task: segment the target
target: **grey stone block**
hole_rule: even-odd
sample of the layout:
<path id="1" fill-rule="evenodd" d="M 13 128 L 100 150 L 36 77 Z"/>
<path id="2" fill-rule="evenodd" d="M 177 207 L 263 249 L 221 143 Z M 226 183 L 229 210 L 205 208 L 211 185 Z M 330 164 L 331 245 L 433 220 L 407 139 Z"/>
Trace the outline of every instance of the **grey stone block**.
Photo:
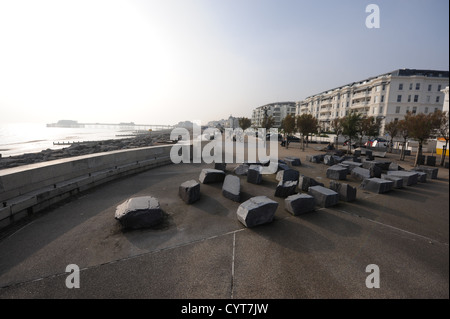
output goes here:
<path id="1" fill-rule="evenodd" d="M 338 180 L 345 180 L 347 175 L 348 170 L 344 167 L 339 165 L 334 165 L 327 169 L 326 173 L 326 177 L 331 179 Z"/>
<path id="2" fill-rule="evenodd" d="M 389 191 L 392 190 L 394 182 L 389 180 L 385 180 L 380 178 L 368 178 L 370 179 L 366 179 L 361 183 L 360 188 L 364 189 L 365 190 L 377 193 L 384 193 Z"/>
<path id="3" fill-rule="evenodd" d="M 199 177 L 199 181 L 204 184 L 212 183 L 223 182 L 225 175 L 224 171 L 215 169 L 202 169 L 202 170 Z"/>
<path id="4" fill-rule="evenodd" d="M 369 170 L 370 172 L 370 177 L 375 177 L 380 178 L 381 176 L 382 170 L 381 166 L 383 165 L 375 161 L 366 161 L 362 163 L 362 167 Z"/>
<path id="5" fill-rule="evenodd" d="M 307 192 L 310 186 L 324 186 L 324 184 L 319 182 L 318 182 L 312 178 L 302 175 L 300 175 L 299 180 L 299 188 L 303 191 Z"/>
<path id="6" fill-rule="evenodd" d="M 404 170 L 401 166 L 396 163 L 393 162 L 389 165 L 388 170 L 393 171 Z"/>
<path id="7" fill-rule="evenodd" d="M 418 176 L 417 172 L 403 171 L 388 171 L 386 175 L 398 177 L 403 179 L 403 185 L 409 186 L 412 185 L 417 184 L 418 180 Z"/>
<path id="8" fill-rule="evenodd" d="M 296 157 L 285 157 L 284 160 L 285 161 L 287 165 L 292 166 L 301 166 L 301 162 L 300 158 Z"/>
<path id="9" fill-rule="evenodd" d="M 234 172 L 236 175 L 245 176 L 247 175 L 249 167 L 249 165 L 245 164 L 241 164 L 235 168 L 234 171 Z"/>
<path id="10" fill-rule="evenodd" d="M 331 155 L 325 155 L 323 161 L 324 164 L 328 166 L 332 166 L 332 165 L 336 164 L 334 157 Z"/>
<path id="11" fill-rule="evenodd" d="M 319 163 L 323 162 L 323 161 L 325 154 L 318 154 L 316 155 L 308 155 L 307 154 L 306 159 L 309 161 L 313 163 Z"/>
<path id="12" fill-rule="evenodd" d="M 393 182 L 393 188 L 403 188 L 403 179 L 399 177 L 394 176 L 385 174 L 383 174 L 382 173 L 381 178 L 385 180 L 389 180 Z"/>
<path id="13" fill-rule="evenodd" d="M 200 183 L 194 180 L 190 180 L 183 183 L 179 186 L 179 195 L 183 201 L 187 203 L 188 204 L 194 203 L 196 201 L 200 199 Z"/>
<path id="14" fill-rule="evenodd" d="M 291 168 L 287 165 L 287 164 L 279 163 L 278 166 L 278 170 L 287 170 Z"/>
<path id="15" fill-rule="evenodd" d="M 299 177 L 299 172 L 296 170 L 292 169 L 288 169 L 286 170 L 282 170 L 277 173 L 276 178 L 277 181 L 298 181 Z"/>
<path id="16" fill-rule="evenodd" d="M 337 165 L 346 169 L 347 171 L 347 175 L 350 174 L 351 170 L 350 172 L 350 166 L 345 164 L 340 163 L 338 164 Z"/>
<path id="17" fill-rule="evenodd" d="M 346 161 L 344 161 L 339 164 L 347 165 L 349 168 L 350 173 L 355 167 L 362 167 L 362 163 L 360 162 Z"/>
<path id="18" fill-rule="evenodd" d="M 296 193 L 297 183 L 298 185 L 298 180 L 294 181 L 280 181 L 277 186 L 276 188 L 275 195 L 277 197 L 285 198 Z"/>
<path id="19" fill-rule="evenodd" d="M 370 170 L 359 167 L 355 167 L 351 172 L 351 176 L 357 180 L 362 181 L 365 179 L 371 178 L 371 175 Z"/>
<path id="20" fill-rule="evenodd" d="M 314 197 L 315 201 L 315 202 L 318 206 L 325 207 L 329 207 L 338 204 L 339 200 L 339 194 L 336 192 L 328 188 L 326 188 L 322 186 L 311 186 L 313 187 L 309 187 L 308 194 Z"/>
<path id="21" fill-rule="evenodd" d="M 252 227 L 263 224 L 272 222 L 276 211 L 278 207 L 278 203 L 265 196 L 258 196 L 249 199 L 240 205 L 237 211 L 237 218 L 241 223 L 247 227 Z"/>
<path id="22" fill-rule="evenodd" d="M 226 169 L 226 165 L 228 164 L 224 163 L 215 163 L 214 169 L 225 171 Z"/>
<path id="23" fill-rule="evenodd" d="M 262 167 L 258 165 L 250 165 L 250 166 L 247 173 L 247 182 L 254 184 L 261 184 L 262 180 Z"/>
<path id="24" fill-rule="evenodd" d="M 417 171 L 418 177 L 418 182 L 425 183 L 427 182 L 427 175 L 426 173 L 421 171 Z"/>
<path id="25" fill-rule="evenodd" d="M 285 201 L 285 209 L 290 213 L 293 215 L 299 215 L 314 211 L 315 203 L 314 197 L 306 194 L 295 194 L 297 195 L 292 195 L 286 198 Z"/>
<path id="26" fill-rule="evenodd" d="M 440 170 L 436 167 L 430 167 L 420 166 L 415 168 L 414 167 L 413 171 L 423 172 L 427 174 L 427 178 L 432 179 L 437 179 L 438 175 L 438 170 Z"/>
<path id="27" fill-rule="evenodd" d="M 224 180 L 224 182 L 222 186 L 222 192 L 223 196 L 227 198 L 236 202 L 240 202 L 240 181 L 239 177 L 232 175 L 227 175 Z"/>
<path id="28" fill-rule="evenodd" d="M 444 164 L 444 168 L 449 169 L 449 163 L 447 160 Z"/>
<path id="29" fill-rule="evenodd" d="M 354 154 L 353 152 L 354 157 L 360 157 L 361 155 L 361 150 L 354 150 Z"/>
<path id="30" fill-rule="evenodd" d="M 356 198 L 357 189 L 345 183 L 341 183 L 334 181 L 330 181 L 330 189 L 338 193 L 339 195 L 339 199 L 342 201 L 351 202 L 357 199 Z"/>
<path id="31" fill-rule="evenodd" d="M 116 207 L 115 215 L 115 219 L 119 221 L 124 228 L 136 229 L 150 227 L 156 225 L 162 221 L 163 215 L 159 202 L 156 198 L 149 196 L 144 196 L 142 197 L 136 197 L 128 199 L 123 203 Z"/>
<path id="32" fill-rule="evenodd" d="M 375 159 L 373 158 L 373 154 L 371 150 L 366 150 L 365 154 L 366 158 L 366 159 L 371 160 Z"/>

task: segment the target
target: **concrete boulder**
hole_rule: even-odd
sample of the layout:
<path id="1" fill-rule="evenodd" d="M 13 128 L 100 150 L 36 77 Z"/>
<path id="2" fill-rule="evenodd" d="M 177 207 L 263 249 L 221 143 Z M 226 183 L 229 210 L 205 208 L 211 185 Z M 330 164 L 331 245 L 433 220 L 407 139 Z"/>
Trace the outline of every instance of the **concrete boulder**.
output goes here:
<path id="1" fill-rule="evenodd" d="M 285 163 L 290 166 L 301 166 L 301 162 L 300 158 L 296 157 L 285 157 L 284 160 Z"/>
<path id="2" fill-rule="evenodd" d="M 347 202 L 351 202 L 357 199 L 356 198 L 357 189 L 345 183 L 341 183 L 334 181 L 330 181 L 330 186 L 329 188 L 339 194 L 339 200 Z"/>
<path id="3" fill-rule="evenodd" d="M 336 192 L 328 188 L 326 188 L 322 186 L 311 186 L 313 187 L 309 187 L 308 194 L 314 197 L 315 201 L 316 204 L 321 207 L 329 207 L 338 204 L 339 200 L 339 194 Z"/>
<path id="4" fill-rule="evenodd" d="M 432 179 L 437 179 L 439 169 L 435 167 L 427 167 L 421 166 L 414 168 L 413 171 L 422 172 L 423 172 L 427 174 L 427 178 Z"/>
<path id="5" fill-rule="evenodd" d="M 361 167 L 362 165 L 362 163 L 358 162 L 348 161 L 344 161 L 340 163 L 340 164 L 348 166 L 350 172 L 356 167 Z"/>
<path id="6" fill-rule="evenodd" d="M 298 181 L 299 177 L 299 173 L 297 170 L 291 169 L 285 169 L 287 170 L 282 170 L 277 173 L 276 178 L 277 181 Z"/>
<path id="7" fill-rule="evenodd" d="M 357 180 L 362 181 L 365 179 L 371 178 L 371 175 L 370 170 L 359 167 L 354 167 L 356 168 L 352 169 L 351 174 L 352 177 Z"/>
<path id="8" fill-rule="evenodd" d="M 251 198 L 240 205 L 237 211 L 237 218 L 242 224 L 248 228 L 272 222 L 276 211 L 278 207 L 278 203 L 265 196 L 258 196 Z"/>
<path id="9" fill-rule="evenodd" d="M 160 223 L 163 218 L 163 213 L 160 207 L 159 201 L 155 198 L 150 196 L 145 196 L 141 197 L 136 197 L 128 199 L 123 203 L 116 207 L 115 218 L 125 228 L 135 229 L 151 227 Z"/>
<path id="10" fill-rule="evenodd" d="M 298 181 L 291 181 L 287 180 L 289 181 L 280 181 L 277 186 L 276 188 L 275 195 L 277 197 L 285 198 L 296 193 L 296 189 L 297 187 Z"/>
<path id="11" fill-rule="evenodd" d="M 300 175 L 299 180 L 299 188 L 303 191 L 307 192 L 310 186 L 324 186 L 324 184 L 316 181 L 313 178 L 302 175 Z"/>
<path id="12" fill-rule="evenodd" d="M 299 215 L 314 211 L 315 203 L 314 197 L 310 195 L 304 194 L 296 194 L 290 196 L 285 199 L 285 209 L 290 213 L 293 215 Z"/>
<path id="13" fill-rule="evenodd" d="M 239 177 L 232 175 L 227 175 L 224 180 L 222 187 L 222 192 L 223 196 L 227 198 L 236 202 L 240 202 L 240 181 Z"/>
<path id="14" fill-rule="evenodd" d="M 262 167 L 258 165 L 250 165 L 250 166 L 247 173 L 247 182 L 254 184 L 261 184 L 262 182 Z"/>
<path id="15" fill-rule="evenodd" d="M 339 180 L 345 180 L 347 175 L 348 169 L 342 166 L 338 165 L 334 165 L 327 169 L 326 173 L 326 177 L 330 179 Z"/>
<path id="16" fill-rule="evenodd" d="M 225 163 L 215 163 L 214 168 L 215 169 L 225 171 L 226 169 L 227 164 Z"/>
<path id="17" fill-rule="evenodd" d="M 202 169 L 202 170 L 199 177 L 200 182 L 204 184 L 223 182 L 225 175 L 224 171 L 215 169 Z"/>
<path id="18" fill-rule="evenodd" d="M 385 174 L 383 174 L 382 173 L 381 178 L 385 180 L 389 180 L 393 182 L 393 186 L 391 187 L 395 188 L 400 189 L 398 188 L 403 188 L 403 179 L 399 177 L 394 176 Z"/>
<path id="19" fill-rule="evenodd" d="M 235 168 L 234 171 L 234 172 L 236 175 L 245 176 L 248 174 L 249 165 L 247 164 L 241 164 Z"/>
<path id="20" fill-rule="evenodd" d="M 387 175 L 398 177 L 403 179 L 403 184 L 404 186 L 408 186 L 417 184 L 419 175 L 418 176 L 417 172 L 403 171 L 389 171 L 388 170 Z"/>
<path id="21" fill-rule="evenodd" d="M 323 162 L 324 156 L 326 155 L 322 154 L 319 154 L 315 155 L 307 155 L 306 158 L 309 162 L 315 163 L 319 163 Z"/>
<path id="22" fill-rule="evenodd" d="M 179 195 L 184 202 L 188 204 L 194 203 L 195 202 L 200 199 L 200 183 L 194 180 L 190 180 L 183 183 L 179 186 Z"/>
<path id="23" fill-rule="evenodd" d="M 368 191 L 381 194 L 381 193 L 385 193 L 391 190 L 392 190 L 394 182 L 389 180 L 385 180 L 380 178 L 368 178 L 370 179 L 366 179 L 361 183 L 360 188 L 361 188 Z"/>
<path id="24" fill-rule="evenodd" d="M 427 175 L 426 173 L 421 171 L 417 171 L 418 177 L 418 182 L 422 183 L 426 183 L 427 181 Z"/>

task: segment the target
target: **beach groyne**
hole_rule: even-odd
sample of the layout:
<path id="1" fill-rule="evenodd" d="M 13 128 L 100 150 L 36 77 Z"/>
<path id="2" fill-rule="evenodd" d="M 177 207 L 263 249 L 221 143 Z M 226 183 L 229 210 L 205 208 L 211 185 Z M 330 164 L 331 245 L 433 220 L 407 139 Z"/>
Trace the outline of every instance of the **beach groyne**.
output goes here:
<path id="1" fill-rule="evenodd" d="M 26 217 L 34 214 L 73 195 L 112 180 L 152 168 L 172 163 L 170 156 L 171 145 L 163 145 L 91 154 L 61 159 L 0 170 L 0 230 Z"/>

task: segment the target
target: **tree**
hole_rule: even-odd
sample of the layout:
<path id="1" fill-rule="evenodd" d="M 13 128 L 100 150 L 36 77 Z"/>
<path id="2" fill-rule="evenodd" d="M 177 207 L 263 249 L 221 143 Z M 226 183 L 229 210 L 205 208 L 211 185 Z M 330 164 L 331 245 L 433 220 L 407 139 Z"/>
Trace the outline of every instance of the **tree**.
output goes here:
<path id="1" fill-rule="evenodd" d="M 240 128 L 244 131 L 251 126 L 251 120 L 245 117 L 242 117 L 238 120 Z"/>
<path id="2" fill-rule="evenodd" d="M 346 137 L 348 138 L 348 153 L 351 153 L 351 145 L 352 139 L 353 139 L 357 138 L 358 134 L 359 124 L 361 119 L 361 115 L 359 113 L 353 112 L 345 116 L 342 120 L 342 127 L 343 129 L 342 134 Z"/>
<path id="3" fill-rule="evenodd" d="M 295 117 L 289 114 L 282 120 L 281 125 L 281 127 L 284 132 L 285 138 L 287 133 L 288 136 L 289 135 L 295 132 L 296 126 Z M 285 144 L 287 149 L 289 144 L 286 139 L 286 143 Z"/>
<path id="4" fill-rule="evenodd" d="M 409 136 L 409 132 L 407 123 L 405 119 L 398 121 L 398 133 L 403 139 L 402 148 L 400 156 L 400 160 L 402 160 L 402 162 L 405 158 L 405 153 L 406 143 Z"/>
<path id="5" fill-rule="evenodd" d="M 337 150 L 338 148 L 338 143 L 339 135 L 342 135 L 343 129 L 342 122 L 342 118 L 335 118 L 335 119 L 331 121 L 331 126 L 333 130 L 336 135 L 335 143 Z"/>
<path id="6" fill-rule="evenodd" d="M 300 132 L 302 136 L 302 150 L 306 149 L 305 148 L 304 143 L 305 135 L 307 138 L 309 134 L 316 133 L 318 130 L 319 125 L 317 120 L 313 115 L 309 114 L 303 114 L 296 117 L 296 123 L 298 132 Z"/>
<path id="7" fill-rule="evenodd" d="M 418 141 L 419 145 L 415 161 L 414 166 L 418 166 L 422 157 L 423 142 L 429 138 L 431 134 L 435 127 L 435 123 L 433 121 L 433 114 L 429 114 L 425 115 L 424 113 L 413 114 L 408 112 L 405 116 L 405 121 L 406 121 L 410 137 Z"/>
<path id="8" fill-rule="evenodd" d="M 361 117 L 359 122 L 357 126 L 358 129 L 357 129 L 359 137 L 359 141 L 360 147 L 362 144 L 362 138 L 365 136 L 369 138 L 373 138 L 378 136 L 379 134 L 380 129 L 381 125 L 381 120 L 377 119 L 372 116 L 368 117 L 365 116 Z"/>
<path id="9" fill-rule="evenodd" d="M 449 116 L 448 112 L 444 112 L 440 110 L 436 110 L 432 115 L 433 126 L 435 127 L 436 133 L 437 136 L 445 139 L 445 144 L 443 147 L 441 157 L 440 166 L 443 166 L 445 161 L 447 146 L 450 138 L 449 133 Z"/>
<path id="10" fill-rule="evenodd" d="M 268 130 L 273 127 L 275 123 L 275 119 L 271 116 L 269 116 L 265 115 L 262 121 L 261 126 L 267 130 Z"/>
<path id="11" fill-rule="evenodd" d="M 398 121 L 392 121 L 385 125 L 385 132 L 389 134 L 390 138 L 390 146 L 389 151 L 392 152 L 393 144 L 393 139 L 398 136 L 399 132 L 399 126 Z"/>

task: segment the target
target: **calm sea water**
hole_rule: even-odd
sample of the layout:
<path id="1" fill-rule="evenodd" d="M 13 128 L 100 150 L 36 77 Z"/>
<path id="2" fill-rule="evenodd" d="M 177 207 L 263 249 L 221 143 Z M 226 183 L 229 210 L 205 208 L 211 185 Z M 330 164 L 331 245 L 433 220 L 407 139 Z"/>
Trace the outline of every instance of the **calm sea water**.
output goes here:
<path id="1" fill-rule="evenodd" d="M 26 123 L 22 123 L 4 124 L 0 123 L 0 153 L 4 157 L 9 156 L 20 155 L 26 153 L 30 153 L 39 152 L 46 149 L 60 149 L 68 146 L 61 146 L 53 145 L 53 142 L 93 141 L 102 140 L 124 138 L 115 136 L 130 133 L 130 131 L 125 131 L 119 127 L 105 128 L 60 128 L 46 127 L 46 124 Z"/>

